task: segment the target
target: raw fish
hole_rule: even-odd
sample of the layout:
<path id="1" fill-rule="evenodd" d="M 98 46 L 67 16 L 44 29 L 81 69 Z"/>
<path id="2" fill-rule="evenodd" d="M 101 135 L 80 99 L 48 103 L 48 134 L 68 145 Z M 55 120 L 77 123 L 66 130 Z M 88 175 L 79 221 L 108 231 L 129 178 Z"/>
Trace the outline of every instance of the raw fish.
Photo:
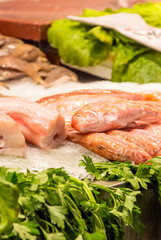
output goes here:
<path id="1" fill-rule="evenodd" d="M 140 147 L 145 151 L 151 156 L 154 157 L 160 155 L 161 155 L 161 139 L 154 135 L 152 134 L 151 136 L 147 131 L 140 129 L 134 129 L 130 131 L 115 130 L 107 131 L 106 134 L 112 136 L 119 137 L 117 138 L 123 139 L 132 143 Z"/>
<path id="2" fill-rule="evenodd" d="M 26 144 L 25 143 L 25 139 L 18 124 L 11 118 L 8 116 L 4 114 L 0 114 L 0 154 L 5 155 L 11 155 L 20 157 L 24 157 L 25 155 Z"/>
<path id="3" fill-rule="evenodd" d="M 72 132 L 69 135 L 69 139 L 74 142 L 79 144 L 92 151 L 110 160 L 117 161 L 123 161 L 121 162 L 129 161 L 134 162 L 137 164 L 141 163 L 145 163 L 147 160 L 151 159 L 151 156 L 145 151 L 141 148 L 134 144 L 130 142 L 115 136 L 111 136 L 104 133 L 99 133 L 83 134 Z"/>
<path id="4" fill-rule="evenodd" d="M 62 143 L 66 137 L 65 121 L 63 116 L 62 116 L 56 111 L 52 111 L 46 107 L 40 105 L 40 104 L 21 98 L 0 98 L 0 113 L 6 114 L 16 121 L 20 127 L 23 134 L 27 140 L 29 142 L 39 147 L 44 149 L 53 148 L 57 146 L 57 144 Z"/>
<path id="5" fill-rule="evenodd" d="M 142 104 L 138 103 L 134 101 L 129 101 L 121 99 L 113 99 L 115 100 L 110 102 L 102 101 L 95 103 L 88 104 L 80 109 L 72 116 L 71 125 L 74 128 L 78 131 L 82 133 L 103 132 L 112 129 L 118 129 L 123 128 L 136 121 L 137 120 L 146 120 L 146 122 L 156 122 L 161 120 L 161 111 L 155 108 Z"/>

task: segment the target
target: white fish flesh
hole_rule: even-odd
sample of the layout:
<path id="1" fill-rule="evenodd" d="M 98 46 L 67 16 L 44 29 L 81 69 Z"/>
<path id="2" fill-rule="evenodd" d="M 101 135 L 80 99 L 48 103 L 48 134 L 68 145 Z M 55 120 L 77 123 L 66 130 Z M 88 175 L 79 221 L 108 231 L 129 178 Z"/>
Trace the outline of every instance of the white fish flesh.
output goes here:
<path id="1" fill-rule="evenodd" d="M 8 116 L 4 114 L 0 114 L 0 154 L 5 155 L 10 155 L 14 156 L 23 157 L 25 156 L 25 152 L 26 146 L 25 139 L 18 124 L 11 118 Z"/>

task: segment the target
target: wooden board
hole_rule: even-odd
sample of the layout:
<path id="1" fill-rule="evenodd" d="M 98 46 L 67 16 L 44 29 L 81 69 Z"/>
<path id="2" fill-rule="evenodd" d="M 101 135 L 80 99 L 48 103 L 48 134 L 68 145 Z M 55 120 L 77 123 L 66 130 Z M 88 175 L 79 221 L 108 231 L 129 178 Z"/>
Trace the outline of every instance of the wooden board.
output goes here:
<path id="1" fill-rule="evenodd" d="M 77 15 L 82 14 L 84 8 L 90 8 L 98 10 L 103 10 L 110 7 L 114 9 L 118 6 L 117 4 L 117 0 L 100 0 L 102 1 L 97 0 L 93 1 L 94 0 L 68 0 L 70 1 L 64 0 L 26 0 L 28 1 L 20 0 L 0 0 L 0 32 L 5 35 L 12 36 L 28 40 L 39 41 L 46 40 L 46 32 L 52 21 L 58 19 L 67 17 L 69 15 Z"/>

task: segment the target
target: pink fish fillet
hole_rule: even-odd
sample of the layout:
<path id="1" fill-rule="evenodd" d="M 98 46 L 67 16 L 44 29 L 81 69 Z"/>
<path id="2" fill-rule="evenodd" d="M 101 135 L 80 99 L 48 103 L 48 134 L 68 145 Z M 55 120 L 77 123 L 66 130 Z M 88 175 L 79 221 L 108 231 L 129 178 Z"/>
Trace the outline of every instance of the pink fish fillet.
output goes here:
<path id="1" fill-rule="evenodd" d="M 21 132 L 19 125 L 11 118 L 8 116 L 4 114 L 0 114 L 0 154 L 5 155 L 10 155 L 14 156 L 23 157 L 25 154 L 26 145 L 25 143 L 25 139 L 22 133 Z"/>
<path id="2" fill-rule="evenodd" d="M 137 163 L 135 164 L 143 163 L 150 159 L 151 159 L 151 157 L 148 153 L 138 146 L 130 142 L 115 136 L 111 136 L 104 133 L 97 133 L 83 134 L 72 132 L 68 136 L 70 140 L 83 146 L 91 151 L 92 151 L 110 160 L 117 161 L 123 161 L 121 162 L 129 161 Z"/>
<path id="3" fill-rule="evenodd" d="M 161 111 L 155 108 L 142 104 L 133 101 L 129 101 L 121 99 L 116 99 L 114 102 L 102 101 L 96 103 L 88 104 L 80 109 L 72 116 L 71 125 L 74 128 L 78 131 L 82 133 L 103 132 L 112 129 L 118 129 L 123 128 L 135 121 L 138 120 L 146 119 L 146 122 L 156 122 L 161 120 Z"/>
<path id="4" fill-rule="evenodd" d="M 60 115 L 57 111 L 53 111 L 37 103 L 21 98 L 0 98 L 0 113 L 4 113 L 11 117 L 11 118 L 17 122 L 21 130 L 27 141 L 39 147 L 44 149 L 53 148 L 57 146 L 57 144 L 62 143 L 66 137 L 65 121 L 63 116 Z"/>

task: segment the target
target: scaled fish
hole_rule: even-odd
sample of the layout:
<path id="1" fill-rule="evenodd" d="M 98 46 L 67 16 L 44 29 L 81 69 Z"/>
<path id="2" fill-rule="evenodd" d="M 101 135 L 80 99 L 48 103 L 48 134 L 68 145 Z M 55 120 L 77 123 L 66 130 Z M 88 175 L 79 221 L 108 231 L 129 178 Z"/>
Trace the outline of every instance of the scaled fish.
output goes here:
<path id="1" fill-rule="evenodd" d="M 69 139 L 72 141 L 81 145 L 93 152 L 102 156 L 110 160 L 117 161 L 121 161 L 123 162 L 128 161 L 136 163 L 134 164 L 144 163 L 148 160 L 152 158 L 151 157 L 148 153 L 138 146 L 130 142 L 115 136 L 111 136 L 104 133 L 99 133 L 83 134 L 72 132 L 69 135 Z"/>
<path id="2" fill-rule="evenodd" d="M 101 101 L 94 103 L 88 104 L 80 109 L 72 116 L 71 125 L 74 128 L 78 131 L 82 133 L 103 132 L 112 129 L 118 129 L 126 127 L 137 120 L 142 120 L 148 122 L 156 122 L 161 120 L 161 111 L 155 108 L 142 104 L 138 103 L 134 101 L 129 101 L 121 99 L 115 99 L 111 102 L 105 101 Z"/>

